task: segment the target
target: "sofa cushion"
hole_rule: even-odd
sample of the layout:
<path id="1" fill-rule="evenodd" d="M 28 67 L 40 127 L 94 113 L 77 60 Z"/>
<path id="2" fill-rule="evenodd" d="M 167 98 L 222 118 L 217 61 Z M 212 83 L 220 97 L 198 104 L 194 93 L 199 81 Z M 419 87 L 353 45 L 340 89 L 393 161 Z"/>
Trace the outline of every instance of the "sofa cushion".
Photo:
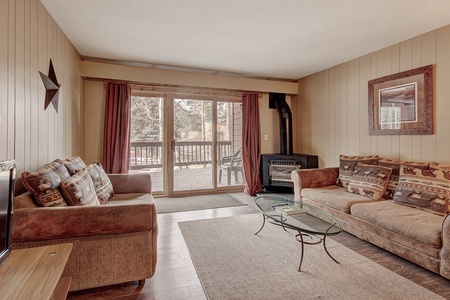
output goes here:
<path id="1" fill-rule="evenodd" d="M 394 160 L 383 158 L 379 158 L 378 165 L 387 167 L 392 168 L 392 172 L 385 191 L 384 196 L 385 199 L 393 199 L 394 193 L 397 186 L 399 178 L 400 166 L 403 165 L 413 166 L 424 170 L 428 169 L 429 165 L 428 163 L 412 162 L 408 161 Z"/>
<path id="2" fill-rule="evenodd" d="M 67 206 L 63 208 L 55 208 L 19 209 L 14 213 L 18 216 L 15 220 L 13 237 L 13 241 L 35 241 L 92 236 L 96 236 L 97 242 L 102 239 L 101 235 L 106 235 L 121 234 L 151 230 L 155 228 L 157 223 L 154 201 L 151 194 L 138 193 L 134 193 L 123 196 L 134 200 L 123 200 L 119 199 L 109 201 L 106 205 L 86 206 Z M 107 256 L 108 252 L 102 255 Z"/>
<path id="3" fill-rule="evenodd" d="M 91 177 L 94 184 L 95 191 L 99 200 L 101 204 L 106 204 L 110 198 L 114 195 L 113 187 L 109 178 L 99 162 L 88 165 L 87 169 Z"/>
<path id="4" fill-rule="evenodd" d="M 350 213 L 350 208 L 353 204 L 358 203 L 362 203 L 373 202 L 373 200 L 358 194 L 348 193 L 346 189 L 336 185 L 320 188 L 306 188 L 302 189 L 301 194 L 302 198 L 304 197 L 312 201 L 317 202 L 322 204 L 344 212 L 346 213 Z"/>
<path id="5" fill-rule="evenodd" d="M 402 235 L 411 239 L 416 240 L 422 243 L 430 245 L 439 249 L 442 245 L 441 231 L 444 217 L 421 210 L 397 204 L 391 200 L 361 204 L 354 204 L 350 209 L 352 215 L 358 218 L 385 229 Z"/>
<path id="6" fill-rule="evenodd" d="M 367 164 L 371 164 L 376 165 L 379 158 L 379 155 L 367 156 L 352 156 L 340 155 L 340 160 L 339 175 L 337 183 L 338 185 L 343 187 L 347 187 L 353 175 L 353 170 L 354 172 L 355 167 L 359 162 Z"/>
<path id="7" fill-rule="evenodd" d="M 67 203 L 72 206 L 100 205 L 99 201 L 97 197 L 92 179 L 86 167 L 61 183 L 60 188 L 63 195 Z"/>
<path id="8" fill-rule="evenodd" d="M 391 168 L 377 165 L 369 165 L 361 163 L 358 163 L 355 167 L 353 175 L 347 187 L 347 191 L 352 193 L 362 195 L 371 199 L 376 200 L 380 200 L 384 195 L 392 170 Z"/>
<path id="9" fill-rule="evenodd" d="M 399 183 L 394 194 L 394 201 L 399 204 L 407 205 L 416 208 L 441 215 L 445 215 L 449 212 L 450 198 L 450 178 L 447 173 L 448 170 L 442 169 L 437 169 L 421 170 L 421 169 L 408 166 L 401 166 L 400 171 Z"/>
<path id="10" fill-rule="evenodd" d="M 86 166 L 83 160 L 78 156 L 62 160 L 63 163 L 67 169 L 70 175 L 74 175 L 76 173 L 80 170 L 86 167 Z"/>
<path id="11" fill-rule="evenodd" d="M 56 159 L 32 172 L 22 172 L 22 181 L 25 187 L 33 196 L 39 206 L 68 206 L 59 190 L 59 186 L 61 182 L 69 178 L 70 176 L 67 170 L 60 160 Z"/>

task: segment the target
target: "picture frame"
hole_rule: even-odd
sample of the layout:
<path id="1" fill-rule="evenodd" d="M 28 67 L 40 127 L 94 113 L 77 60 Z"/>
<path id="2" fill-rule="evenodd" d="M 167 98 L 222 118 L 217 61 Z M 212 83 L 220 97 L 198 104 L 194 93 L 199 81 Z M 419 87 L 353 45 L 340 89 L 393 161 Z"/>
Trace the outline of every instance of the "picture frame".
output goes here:
<path id="1" fill-rule="evenodd" d="M 433 65 L 426 66 L 368 81 L 369 103 L 369 135 L 426 135 L 433 134 Z"/>

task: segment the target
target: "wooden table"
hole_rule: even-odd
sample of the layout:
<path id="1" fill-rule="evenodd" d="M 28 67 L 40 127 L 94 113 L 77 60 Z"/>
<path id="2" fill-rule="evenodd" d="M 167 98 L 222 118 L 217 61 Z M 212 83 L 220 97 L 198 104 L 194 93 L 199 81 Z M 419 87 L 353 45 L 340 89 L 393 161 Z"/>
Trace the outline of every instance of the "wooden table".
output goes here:
<path id="1" fill-rule="evenodd" d="M 35 299 L 39 300 L 52 299 L 65 299 L 70 285 L 71 277 L 60 278 L 64 269 L 72 249 L 72 244 L 68 243 L 41 247 L 12 250 L 11 254 L 4 264 L 0 269 L 0 299 L 28 300 Z"/>

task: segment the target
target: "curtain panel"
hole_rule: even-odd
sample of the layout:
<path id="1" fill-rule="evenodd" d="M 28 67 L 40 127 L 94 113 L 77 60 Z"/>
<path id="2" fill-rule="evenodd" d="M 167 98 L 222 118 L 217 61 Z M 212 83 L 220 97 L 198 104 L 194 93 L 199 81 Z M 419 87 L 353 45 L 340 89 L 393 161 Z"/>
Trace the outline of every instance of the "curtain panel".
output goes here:
<path id="1" fill-rule="evenodd" d="M 260 178 L 260 156 L 261 152 L 260 131 L 260 121 L 258 99 L 258 94 L 248 94 L 243 95 L 242 108 L 242 113 L 243 123 L 242 128 L 243 132 L 243 161 L 246 184 L 245 192 L 253 197 L 256 193 L 262 191 L 262 188 Z"/>
<path id="2" fill-rule="evenodd" d="M 130 85 L 123 83 L 116 83 L 108 82 L 106 85 L 106 97 L 105 116 L 104 131 L 103 156 L 102 165 L 106 172 L 112 174 L 128 173 L 129 169 L 130 145 L 131 110 L 131 89 Z"/>

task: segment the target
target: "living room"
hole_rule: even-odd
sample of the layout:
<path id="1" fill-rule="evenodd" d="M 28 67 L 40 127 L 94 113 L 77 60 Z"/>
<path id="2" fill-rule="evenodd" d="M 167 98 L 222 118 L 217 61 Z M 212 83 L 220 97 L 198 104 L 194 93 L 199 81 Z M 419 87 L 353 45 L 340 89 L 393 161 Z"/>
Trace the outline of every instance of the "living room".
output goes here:
<path id="1" fill-rule="evenodd" d="M 434 9 L 436 25 L 411 36 L 331 65 L 324 66 L 311 73 L 292 78 L 273 75 L 276 79 L 247 78 L 148 68 L 144 64 L 126 65 L 84 59 L 74 45 L 77 41 L 71 41 L 40 0 L 16 1 L 2 1 L 0 5 L 1 23 L 0 64 L 1 68 L 0 87 L 1 98 L 0 123 L 0 160 L 16 159 L 18 178 L 23 171 L 34 170 L 56 158 L 67 158 L 79 156 L 89 163 L 102 160 L 103 126 L 103 116 L 105 97 L 104 80 L 125 81 L 159 85 L 170 85 L 258 92 L 261 96 L 259 103 L 261 122 L 260 134 L 268 134 L 268 139 L 261 138 L 261 153 L 278 153 L 279 136 L 277 111 L 269 109 L 269 92 L 285 93 L 293 114 L 294 152 L 316 154 L 319 158 L 319 168 L 339 166 L 339 155 L 367 155 L 376 154 L 382 157 L 412 161 L 450 163 L 450 134 L 447 113 L 450 109 L 447 97 L 450 92 L 450 87 L 447 83 L 450 79 L 450 18 L 441 11 L 450 11 L 447 3 L 437 0 Z M 428 65 L 433 65 L 433 135 L 369 135 L 369 97 L 368 84 L 370 80 Z M 58 111 L 51 105 L 44 110 L 46 91 L 38 72 L 48 74 L 50 58 L 53 64 L 58 81 L 61 85 Z M 369 37 L 360 31 L 357 43 L 364 44 Z M 427 17 L 423 20 L 433 19 L 433 8 Z M 239 208 L 238 215 L 247 209 Z"/>

